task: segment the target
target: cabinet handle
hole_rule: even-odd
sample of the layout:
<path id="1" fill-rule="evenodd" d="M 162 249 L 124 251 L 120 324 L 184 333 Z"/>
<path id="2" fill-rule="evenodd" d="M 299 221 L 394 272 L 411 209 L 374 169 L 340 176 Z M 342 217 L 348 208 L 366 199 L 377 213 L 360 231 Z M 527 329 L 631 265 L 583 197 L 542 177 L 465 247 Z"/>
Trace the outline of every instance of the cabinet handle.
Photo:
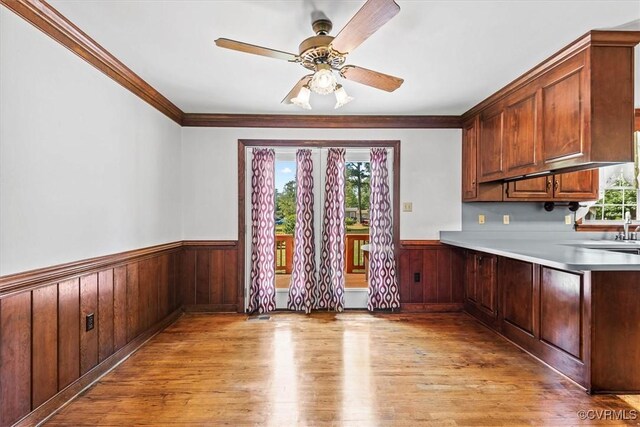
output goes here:
<path id="1" fill-rule="evenodd" d="M 472 181 L 472 187 L 475 188 L 476 186 L 476 181 L 474 178 Z"/>
<path id="2" fill-rule="evenodd" d="M 547 190 L 550 190 L 552 186 L 551 180 L 548 178 L 547 177 L 546 186 Z"/>
<path id="3" fill-rule="evenodd" d="M 554 191 L 557 191 L 559 187 L 559 182 L 558 180 L 554 180 Z"/>

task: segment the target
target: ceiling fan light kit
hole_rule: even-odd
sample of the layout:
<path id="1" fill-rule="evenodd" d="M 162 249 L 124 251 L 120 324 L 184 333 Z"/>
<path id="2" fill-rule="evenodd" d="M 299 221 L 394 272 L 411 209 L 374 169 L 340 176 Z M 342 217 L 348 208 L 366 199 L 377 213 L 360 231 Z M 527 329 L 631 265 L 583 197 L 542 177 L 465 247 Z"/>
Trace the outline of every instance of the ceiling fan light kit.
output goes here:
<path id="1" fill-rule="evenodd" d="M 291 103 L 295 105 L 304 109 L 311 110 L 312 108 L 309 102 L 310 98 L 310 94 L 311 92 L 308 86 L 305 85 L 301 88 L 296 97 L 291 99 Z"/>
<path id="2" fill-rule="evenodd" d="M 334 109 L 336 109 L 340 108 L 350 102 L 354 100 L 354 98 L 346 93 L 346 90 L 341 86 L 343 85 L 337 85 L 337 87 L 334 93 L 335 93 L 336 99 L 336 103 Z"/>
<path id="3" fill-rule="evenodd" d="M 311 91 L 323 95 L 334 93 L 336 100 L 335 109 L 339 108 L 354 100 L 338 82 L 333 71 L 337 71 L 342 78 L 392 93 L 403 84 L 403 79 L 352 65 L 343 66 L 346 60 L 346 56 L 399 12 L 400 8 L 394 0 L 367 0 L 335 38 L 328 35 L 332 28 L 332 23 L 321 11 L 312 12 L 312 27 L 316 35 L 306 39 L 300 44 L 298 55 L 223 38 L 215 40 L 217 46 L 239 51 L 297 63 L 314 72 L 299 80 L 282 102 L 286 104 L 293 104 L 304 109 L 312 109 L 309 102 Z"/>

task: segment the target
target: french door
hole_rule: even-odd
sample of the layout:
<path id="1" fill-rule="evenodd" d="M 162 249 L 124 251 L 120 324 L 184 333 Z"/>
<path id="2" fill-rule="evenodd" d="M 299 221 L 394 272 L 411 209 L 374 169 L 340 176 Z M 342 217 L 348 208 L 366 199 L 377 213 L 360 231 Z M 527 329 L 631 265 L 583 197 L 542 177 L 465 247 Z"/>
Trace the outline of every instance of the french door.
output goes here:
<path id="1" fill-rule="evenodd" d="M 319 269 L 322 232 L 326 165 L 328 148 L 280 147 L 271 147 L 275 151 L 276 221 L 275 237 L 276 287 L 276 308 L 286 310 L 293 253 L 295 212 L 296 151 L 301 148 L 311 149 L 313 162 L 314 194 L 314 217 L 315 257 L 317 272 Z M 366 251 L 362 248 L 368 241 L 368 189 L 368 165 L 370 161 L 370 149 L 366 147 L 347 147 L 345 159 L 347 164 L 347 183 L 345 216 L 346 220 L 345 251 L 345 308 L 366 308 L 368 293 L 366 274 Z M 245 307 L 248 301 L 251 265 L 251 168 L 245 167 L 245 231 L 245 284 Z M 245 164 L 251 164 L 253 147 L 245 147 Z M 392 170 L 394 150 L 389 150 L 389 170 Z M 357 174 L 361 175 L 360 183 L 357 178 Z"/>

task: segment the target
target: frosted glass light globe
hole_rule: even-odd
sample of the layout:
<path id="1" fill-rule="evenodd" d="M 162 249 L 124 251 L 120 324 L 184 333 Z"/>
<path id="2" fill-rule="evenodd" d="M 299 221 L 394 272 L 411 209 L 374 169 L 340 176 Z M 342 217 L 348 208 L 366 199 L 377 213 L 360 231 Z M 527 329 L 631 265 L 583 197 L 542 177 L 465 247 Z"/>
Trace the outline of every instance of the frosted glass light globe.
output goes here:
<path id="1" fill-rule="evenodd" d="M 331 70 L 327 69 L 322 69 L 315 72 L 311 80 L 310 85 L 311 90 L 318 94 L 325 95 L 334 92 L 337 83 L 336 79 Z"/>
<path id="2" fill-rule="evenodd" d="M 310 89 L 305 86 L 303 86 L 296 97 L 291 99 L 292 103 L 304 109 L 311 110 L 312 108 L 309 102 L 310 96 Z"/>

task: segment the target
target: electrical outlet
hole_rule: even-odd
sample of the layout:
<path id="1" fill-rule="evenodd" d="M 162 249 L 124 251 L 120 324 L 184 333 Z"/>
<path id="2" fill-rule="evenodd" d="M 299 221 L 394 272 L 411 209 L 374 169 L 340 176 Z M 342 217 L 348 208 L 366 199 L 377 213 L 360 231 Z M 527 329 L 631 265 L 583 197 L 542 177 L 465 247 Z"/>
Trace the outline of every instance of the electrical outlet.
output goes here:
<path id="1" fill-rule="evenodd" d="M 566 215 L 565 218 L 565 224 L 569 225 L 573 223 L 572 222 L 571 215 Z"/>
<path id="2" fill-rule="evenodd" d="M 508 215 L 503 215 L 503 224 L 508 225 L 510 222 L 510 216 Z"/>
<path id="3" fill-rule="evenodd" d="M 404 202 L 403 205 L 403 212 L 412 212 L 412 202 Z"/>
<path id="4" fill-rule="evenodd" d="M 86 315 L 86 330 L 87 332 L 93 330 L 95 325 L 94 322 L 94 313 L 89 313 L 91 314 Z"/>
<path id="5" fill-rule="evenodd" d="M 485 224 L 485 215 L 481 214 L 478 217 L 478 224 Z"/>

